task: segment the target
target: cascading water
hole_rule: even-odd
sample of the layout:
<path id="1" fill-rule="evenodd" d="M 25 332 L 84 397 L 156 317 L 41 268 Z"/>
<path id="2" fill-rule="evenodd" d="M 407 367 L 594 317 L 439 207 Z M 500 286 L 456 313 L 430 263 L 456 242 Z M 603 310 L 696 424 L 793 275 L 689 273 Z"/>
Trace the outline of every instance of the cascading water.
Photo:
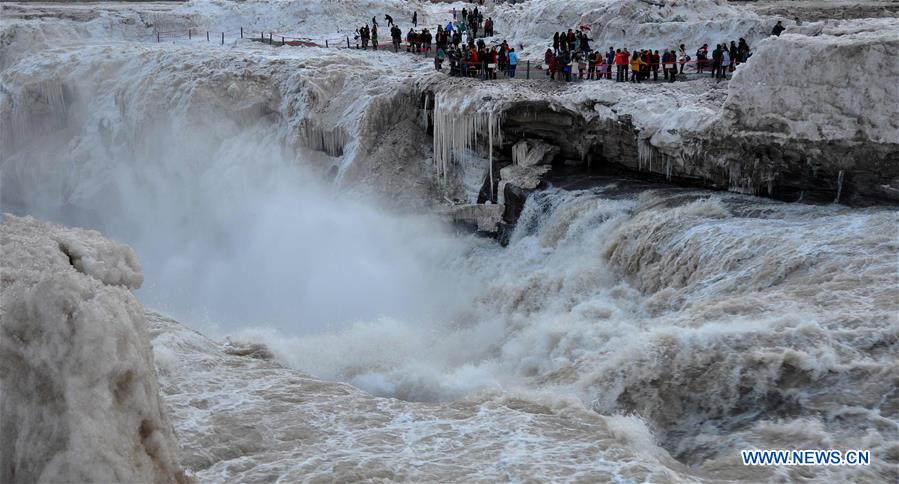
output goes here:
<path id="1" fill-rule="evenodd" d="M 98 227 L 135 245 L 147 269 L 146 303 L 198 323 L 212 320 L 240 338 L 263 340 L 292 365 L 328 379 L 348 381 L 375 394 L 413 401 L 451 401 L 492 389 L 537 397 L 550 390 L 557 398 L 577 398 L 602 415 L 636 411 L 675 457 L 694 463 L 732 454 L 744 446 L 775 446 L 785 428 L 817 427 L 815 436 L 790 435 L 801 440 L 839 434 L 845 444 L 886 451 L 896 431 L 878 425 L 876 414 L 887 402 L 865 400 L 892 385 L 897 362 L 877 344 L 894 332 L 898 281 L 892 265 L 897 245 L 889 230 L 897 223 L 895 212 L 783 205 L 738 197 L 667 191 L 636 193 L 619 183 L 587 191 L 548 190 L 529 198 L 506 250 L 485 241 L 448 238 L 430 221 L 391 218 L 326 193 L 290 160 L 313 155 L 289 154 L 273 125 L 264 118 L 237 126 L 223 117 L 203 128 L 186 116 L 171 129 L 160 127 L 138 134 L 125 123 L 108 134 L 90 129 L 75 136 L 75 168 L 58 171 L 69 212 L 24 199 L 25 208 L 43 206 L 44 215 L 64 222 L 74 206 Z M 498 136 L 498 116 L 489 113 L 460 116 L 437 96 L 435 156 L 445 175 L 456 156 L 486 134 L 489 147 Z M 849 393 L 860 384 L 864 391 L 838 406 L 815 402 L 830 392 Z M 850 408 L 867 409 L 845 425 L 818 414 L 838 415 Z M 28 152 L 6 153 L 8 166 L 28 167 Z M 95 162 L 107 167 L 105 174 L 86 177 Z M 102 144 L 105 138 L 133 140 L 123 144 Z M 844 267 L 853 267 L 853 278 L 840 275 Z M 714 433 L 717 444 L 711 449 L 706 440 Z M 881 428 L 872 435 L 855 428 Z M 98 114 L 104 98 L 91 103 Z"/>
<path id="2" fill-rule="evenodd" d="M 148 281 L 138 293 L 146 304 L 195 324 L 220 326 L 223 332 L 249 323 L 302 331 L 342 324 L 367 316 L 385 314 L 423 317 L 454 299 L 453 279 L 441 262 L 446 254 L 457 251 L 463 245 L 449 237 L 434 219 L 422 216 L 393 216 L 377 208 L 379 202 L 349 195 L 339 197 L 321 181 L 327 167 L 340 164 L 347 135 L 341 127 L 328 131 L 304 121 L 306 113 L 298 113 L 299 146 L 290 144 L 292 130 L 261 106 L 274 102 L 265 97 L 278 88 L 276 79 L 264 85 L 251 78 L 226 74 L 203 76 L 206 81 L 186 92 L 180 86 L 197 73 L 185 72 L 172 80 L 169 69 L 178 56 L 157 56 L 134 63 L 127 55 L 109 60 L 101 50 L 85 49 L 75 71 L 49 66 L 34 77 L 28 65 L 6 71 L 3 76 L 19 89 L 8 93 L 11 109 L 4 113 L 4 123 L 15 143 L 3 143 L 4 207 L 63 223 L 90 226 L 131 245 L 140 253 Z"/>
<path id="3" fill-rule="evenodd" d="M 776 447 L 785 433 L 811 447 L 816 439 L 841 437 L 841 445 L 874 448 L 887 453 L 897 433 L 893 425 L 881 425 L 879 412 L 893 404 L 868 397 L 890 393 L 898 365 L 892 353 L 881 346 L 895 331 L 899 276 L 894 272 L 895 239 L 888 228 L 898 223 L 895 212 L 884 210 L 854 211 L 840 208 L 780 205 L 741 197 L 661 190 L 636 197 L 627 185 L 619 183 L 586 192 L 543 191 L 529 198 L 507 249 L 484 248 L 462 259 L 457 267 L 475 271 L 490 281 L 467 323 L 429 326 L 393 321 L 384 335 L 370 325 L 356 326 L 338 334 L 281 343 L 280 351 L 296 355 L 294 364 L 337 379 L 346 379 L 373 392 L 416 400 L 454 400 L 477 389 L 501 387 L 523 393 L 574 395 L 600 413 L 634 412 L 645 417 L 664 445 L 680 459 L 693 463 L 709 460 L 708 470 L 728 465 L 730 457 L 743 447 Z M 388 355 L 363 349 L 407 340 Z M 347 362 L 322 349 L 337 345 L 354 357 Z M 853 408 L 865 409 L 844 424 L 837 417 Z M 838 405 L 828 403 L 830 392 L 846 395 Z M 855 267 L 856 277 L 839 276 L 843 267 Z M 863 250 L 856 252 L 847 245 L 850 239 Z M 798 431 L 811 425 L 815 432 Z M 879 427 L 876 437 L 867 431 Z"/>

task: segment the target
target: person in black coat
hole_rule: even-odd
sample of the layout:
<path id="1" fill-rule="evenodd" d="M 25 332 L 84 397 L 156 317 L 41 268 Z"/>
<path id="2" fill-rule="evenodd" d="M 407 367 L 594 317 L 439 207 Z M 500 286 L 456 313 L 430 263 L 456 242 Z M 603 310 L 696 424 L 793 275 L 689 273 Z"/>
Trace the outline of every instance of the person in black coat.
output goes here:
<path id="1" fill-rule="evenodd" d="M 740 38 L 738 45 L 738 58 L 741 63 L 746 62 L 748 58 L 750 53 L 750 49 L 747 43 L 744 38 Z"/>
<path id="2" fill-rule="evenodd" d="M 611 80 L 611 75 L 612 67 L 614 63 L 615 53 L 614 49 L 611 45 L 606 55 L 606 62 L 608 66 L 607 71 L 606 78 Z"/>
<path id="3" fill-rule="evenodd" d="M 779 36 L 785 29 L 785 27 L 783 26 L 781 21 L 778 21 L 772 31 L 772 35 Z"/>
<path id="4" fill-rule="evenodd" d="M 719 72 L 722 71 L 722 66 L 723 52 L 721 44 L 717 44 L 715 49 L 712 54 L 712 77 L 719 77 Z"/>

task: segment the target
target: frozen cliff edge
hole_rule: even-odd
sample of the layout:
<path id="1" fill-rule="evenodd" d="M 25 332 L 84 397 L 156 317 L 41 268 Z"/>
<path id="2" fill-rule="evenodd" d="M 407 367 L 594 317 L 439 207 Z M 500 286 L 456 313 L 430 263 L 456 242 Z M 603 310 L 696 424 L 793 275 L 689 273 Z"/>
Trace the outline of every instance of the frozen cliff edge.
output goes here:
<path id="1" fill-rule="evenodd" d="M 899 96 L 899 59 L 892 55 L 899 47 L 899 19 L 867 20 L 862 21 L 812 25 L 806 34 L 785 34 L 780 37 L 770 37 L 759 44 L 746 69 L 739 69 L 730 84 L 728 97 L 723 106 L 726 121 L 733 127 L 750 132 L 763 132 L 775 137 L 820 141 L 870 141 L 880 143 L 899 143 L 899 106 L 895 101 Z"/>
<path id="2" fill-rule="evenodd" d="M 95 231 L 65 228 L 40 222 L 34 218 L 6 215 L 0 230 L 2 245 L 2 301 L 0 333 L 0 432 L 4 443 L 0 452 L 0 482 L 187 482 L 178 462 L 178 446 L 161 400 L 144 310 L 129 290 L 139 287 L 144 280 L 138 260 L 130 248 L 108 240 Z"/>
<path id="3" fill-rule="evenodd" d="M 899 48 L 899 18 L 810 24 L 799 33 L 770 38 L 762 42 L 746 67 L 738 70 L 731 82 L 721 115 L 721 127 L 749 153 L 743 164 L 755 163 L 769 168 L 773 178 L 783 171 L 806 170 L 832 178 L 863 195 L 899 201 L 899 101 L 899 58 L 892 54 Z"/>
<path id="4" fill-rule="evenodd" d="M 899 103 L 891 102 L 899 97 L 899 61 L 886 53 L 899 49 L 899 19 L 886 19 L 808 24 L 792 34 L 760 41 L 750 62 L 740 66 L 728 84 L 707 78 L 669 84 L 643 85 L 598 81 L 569 84 L 540 81 L 519 83 L 513 91 L 504 83 L 485 83 L 433 75 L 420 81 L 420 89 L 435 101 L 430 108 L 434 122 L 435 158 L 444 167 L 473 147 L 493 161 L 493 174 L 514 161 L 514 146 L 523 141 L 540 141 L 558 148 L 556 156 L 545 164 L 594 170 L 622 168 L 682 185 L 695 185 L 793 201 L 866 203 L 899 200 Z M 497 180 L 493 180 L 493 193 L 501 191 Z M 496 135 L 487 137 L 487 126 L 491 126 Z M 490 193 L 488 179 L 482 193 Z"/>

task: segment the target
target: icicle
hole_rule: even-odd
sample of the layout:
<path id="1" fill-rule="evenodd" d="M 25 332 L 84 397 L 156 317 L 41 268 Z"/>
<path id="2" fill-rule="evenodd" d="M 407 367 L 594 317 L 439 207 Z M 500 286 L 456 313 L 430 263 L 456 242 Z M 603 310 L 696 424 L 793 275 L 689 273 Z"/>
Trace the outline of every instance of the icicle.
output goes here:
<path id="1" fill-rule="evenodd" d="M 494 123 L 494 116 L 493 112 L 489 112 L 488 129 L 488 158 L 489 172 L 490 194 L 490 200 L 493 201 L 495 195 L 493 186 L 494 182 L 493 167 L 493 144 L 495 124 Z"/>
<path id="2" fill-rule="evenodd" d="M 652 170 L 652 162 L 654 154 L 654 147 L 649 142 L 642 138 L 637 138 L 638 160 L 638 165 L 641 172 L 647 165 L 650 172 Z"/>
<path id="3" fill-rule="evenodd" d="M 324 152 L 331 156 L 342 156 L 344 146 L 348 141 L 348 137 L 343 128 L 337 127 L 331 130 L 325 130 L 307 119 L 303 119 L 300 124 L 300 131 L 301 141 L 303 145 L 311 149 Z"/>
<path id="4" fill-rule="evenodd" d="M 483 134 L 486 127 L 489 146 L 488 151 L 489 161 L 491 165 L 488 169 L 492 178 L 492 148 L 495 143 L 501 143 L 501 129 L 502 115 L 489 111 L 466 113 L 466 106 L 454 99 L 450 100 L 446 93 L 438 93 L 434 100 L 433 123 L 434 127 L 433 140 L 434 162 L 445 182 L 452 164 L 463 159 L 467 150 L 475 150 L 479 139 L 483 139 Z"/>
<path id="5" fill-rule="evenodd" d="M 420 112 L 420 118 L 419 123 L 422 128 L 427 129 L 429 118 L 429 112 L 428 108 L 430 103 L 430 93 L 426 92 L 423 95 L 423 103 Z"/>
<path id="6" fill-rule="evenodd" d="M 4 142 L 9 142 L 11 149 L 37 136 L 48 131 L 65 128 L 69 121 L 69 112 L 66 100 L 66 91 L 70 89 L 63 83 L 55 80 L 44 80 L 34 85 L 25 86 L 18 96 L 29 101 L 25 102 L 18 101 L 12 102 L 9 117 L 0 121 L 4 132 Z"/>
<path id="7" fill-rule="evenodd" d="M 51 111 L 58 120 L 63 121 L 67 115 L 67 106 L 65 101 L 64 88 L 63 83 L 48 81 L 42 81 L 39 86 L 39 90 L 41 94 L 47 101 Z"/>
<path id="8" fill-rule="evenodd" d="M 529 150 L 528 144 L 525 142 L 518 142 L 513 146 L 512 150 L 512 154 L 513 164 L 520 165 L 522 160 L 525 160 L 528 154 Z"/>
<path id="9" fill-rule="evenodd" d="M 839 170 L 837 180 L 837 190 L 836 197 L 834 201 L 834 203 L 839 203 L 839 202 L 841 195 L 844 177 L 844 170 Z"/>

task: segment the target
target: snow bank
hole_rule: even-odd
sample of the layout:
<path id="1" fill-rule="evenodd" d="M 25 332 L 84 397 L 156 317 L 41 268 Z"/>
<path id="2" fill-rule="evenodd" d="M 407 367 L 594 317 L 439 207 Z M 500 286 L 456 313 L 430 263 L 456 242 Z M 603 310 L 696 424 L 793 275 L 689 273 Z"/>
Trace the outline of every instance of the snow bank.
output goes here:
<path id="1" fill-rule="evenodd" d="M 343 40 L 348 33 L 352 37 L 355 29 L 365 24 L 371 25 L 372 16 L 376 18 L 383 39 L 389 40 L 389 32 L 385 15 L 389 15 L 405 30 L 412 27 L 413 12 L 418 12 L 419 27 L 433 23 L 426 11 L 431 10 L 438 12 L 443 10 L 426 2 L 411 0 L 330 0 L 326 1 L 256 0 L 238 2 L 225 0 L 206 1 L 191 1 L 176 9 L 176 13 L 191 20 L 196 25 L 226 31 L 244 27 L 246 31 L 254 32 L 263 30 L 267 33 L 273 29 L 280 33 L 312 38 L 330 38 L 338 41 Z M 445 21 L 442 15 L 434 15 L 434 22 Z M 447 18 L 452 16 L 447 12 Z"/>
<path id="2" fill-rule="evenodd" d="M 30 217 L 20 218 L 7 215 L 0 229 L 2 240 L 2 316 L 0 346 L 0 429 L 3 445 L 0 454 L 0 482 L 186 482 L 177 459 L 177 442 L 158 393 L 158 386 L 143 309 L 128 289 L 139 287 L 143 276 L 132 249 L 102 238 L 97 232 L 47 225 Z"/>
<path id="3" fill-rule="evenodd" d="M 610 46 L 631 48 L 672 49 L 683 43 L 693 52 L 704 43 L 713 44 L 745 37 L 750 43 L 770 31 L 770 22 L 743 8 L 732 6 L 723 1 L 705 0 L 678 0 L 662 2 L 642 0 L 542 0 L 498 6 L 493 13 L 498 37 L 505 38 L 515 46 L 524 45 L 526 55 L 540 55 L 547 47 L 551 47 L 553 33 L 588 26 L 593 48 L 604 51 Z"/>
<path id="4" fill-rule="evenodd" d="M 165 2 L 160 3 L 142 2 L 93 2 L 84 4 L 68 2 L 57 2 L 41 4 L 29 2 L 21 4 L 6 2 L 0 5 L 0 50 L 0 68 L 4 68 L 36 51 L 71 45 L 86 41 L 101 39 L 107 43 L 125 41 L 156 42 L 155 29 L 165 31 L 183 24 L 178 15 L 172 14 L 173 4 Z"/>
<path id="5" fill-rule="evenodd" d="M 899 19 L 888 19 L 812 24 L 801 27 L 802 34 L 786 34 L 768 39 L 758 44 L 756 52 L 744 68 L 739 69 L 730 83 L 728 97 L 724 105 L 724 119 L 726 124 L 734 128 L 764 133 L 773 137 L 787 140 L 795 138 L 814 141 L 868 140 L 879 143 L 899 143 L 899 59 L 895 54 L 899 49 Z"/>

